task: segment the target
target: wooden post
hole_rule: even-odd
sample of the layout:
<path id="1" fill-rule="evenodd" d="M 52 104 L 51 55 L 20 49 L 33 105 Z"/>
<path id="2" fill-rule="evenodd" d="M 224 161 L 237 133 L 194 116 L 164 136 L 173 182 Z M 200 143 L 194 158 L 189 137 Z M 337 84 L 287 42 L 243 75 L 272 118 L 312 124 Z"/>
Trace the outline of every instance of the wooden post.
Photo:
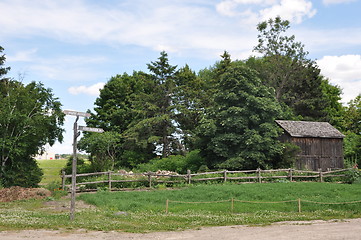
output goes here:
<path id="1" fill-rule="evenodd" d="M 293 172 L 291 171 L 294 170 L 290 168 L 289 171 L 289 176 L 291 183 L 293 180 L 293 175 L 292 177 Z"/>
<path id="2" fill-rule="evenodd" d="M 151 172 L 148 172 L 148 176 L 149 188 L 153 187 L 152 186 Z"/>
<path id="3" fill-rule="evenodd" d="M 301 200 L 302 199 L 298 198 L 298 212 L 301 213 Z"/>
<path id="4" fill-rule="evenodd" d="M 262 183 L 261 176 L 261 169 L 259 168 L 257 168 L 257 172 L 258 182 L 261 183 Z"/>
<path id="5" fill-rule="evenodd" d="M 168 214 L 169 204 L 169 200 L 167 198 L 166 203 L 166 212 L 165 210 L 166 214 Z"/>
<path id="6" fill-rule="evenodd" d="M 73 221 L 74 219 L 75 212 L 76 190 L 76 183 L 77 163 L 77 137 L 79 136 L 80 132 L 78 132 L 78 127 L 77 122 L 79 118 L 79 116 L 77 116 L 73 126 L 73 130 L 74 134 L 73 139 L 73 153 L 72 170 L 72 174 L 71 191 L 71 195 L 70 214 L 70 220 Z"/>
<path id="7" fill-rule="evenodd" d="M 323 182 L 323 175 L 322 170 L 323 169 L 319 168 L 319 174 L 320 182 Z"/>
<path id="8" fill-rule="evenodd" d="M 108 173 L 108 186 L 110 192 L 112 188 L 111 177 L 112 173 L 110 170 Z"/>
<path id="9" fill-rule="evenodd" d="M 227 170 L 224 170 L 223 175 L 224 173 L 224 182 L 228 181 L 227 180 Z"/>
<path id="10" fill-rule="evenodd" d="M 231 201 L 231 213 L 235 212 L 234 211 L 234 198 L 232 198 Z"/>
<path id="11" fill-rule="evenodd" d="M 65 171 L 66 170 L 62 169 L 62 189 L 64 192 L 65 188 L 65 179 L 66 181 L 65 175 Z"/>
<path id="12" fill-rule="evenodd" d="M 190 184 L 191 184 L 191 170 L 188 169 L 187 172 L 187 183 Z"/>

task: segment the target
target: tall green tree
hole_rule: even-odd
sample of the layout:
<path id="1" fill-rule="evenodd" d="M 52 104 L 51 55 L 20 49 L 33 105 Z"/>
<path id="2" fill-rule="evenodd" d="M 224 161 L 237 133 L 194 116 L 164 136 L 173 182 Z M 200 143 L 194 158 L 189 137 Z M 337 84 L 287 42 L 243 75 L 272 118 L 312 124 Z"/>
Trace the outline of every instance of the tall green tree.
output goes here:
<path id="1" fill-rule="evenodd" d="M 259 72 L 259 76 L 266 85 L 274 88 L 276 97 L 278 101 L 290 107 L 293 111 L 295 116 L 301 116 L 305 119 L 312 120 L 325 120 L 327 114 L 324 110 L 328 105 L 322 90 L 322 77 L 320 77 L 320 71 L 315 62 L 307 58 L 308 52 L 304 50 L 304 46 L 302 43 L 295 41 L 295 35 L 289 36 L 284 34 L 290 27 L 290 22 L 286 20 L 282 20 L 280 17 L 259 23 L 256 29 L 259 31 L 258 40 L 258 44 L 253 50 L 263 55 L 261 58 L 252 57 L 248 59 L 247 64 Z"/>
<path id="2" fill-rule="evenodd" d="M 145 118 L 143 108 L 136 108 L 137 104 L 145 106 L 149 103 L 142 101 L 143 96 L 148 96 L 153 91 L 154 85 L 150 75 L 140 71 L 134 71 L 132 75 L 126 73 L 117 75 L 113 77 L 106 83 L 95 103 L 94 113 L 86 121 L 88 126 L 102 128 L 112 136 L 105 136 L 98 134 L 87 134 L 80 140 L 80 148 L 91 154 L 93 169 L 102 170 L 108 170 L 110 161 L 115 167 L 133 167 L 154 157 L 155 146 L 148 142 L 140 138 L 144 135 L 137 135 L 137 132 L 129 133 L 129 129 Z M 112 141 L 112 153 L 111 155 L 106 147 L 110 138 Z M 97 163 L 99 157 L 103 159 L 99 159 L 101 164 Z M 103 146 L 99 149 L 99 143 Z"/>
<path id="3" fill-rule="evenodd" d="M 205 89 L 205 83 L 202 78 L 198 77 L 196 73 L 190 69 L 191 68 L 187 65 L 179 69 L 175 77 L 175 88 L 172 102 L 175 108 L 175 121 L 181 142 L 184 147 L 183 151 L 189 152 L 187 151 L 194 149 L 194 138 L 195 130 L 203 116 L 205 107 L 208 105 L 209 99 L 208 95 Z"/>
<path id="4" fill-rule="evenodd" d="M 221 167 L 229 169 L 253 169 L 259 167 L 266 168 L 272 166 L 274 158 L 282 152 L 282 147 L 277 140 L 278 133 L 278 129 L 274 122 L 275 119 L 281 116 L 281 108 L 276 100 L 272 89 L 263 85 L 261 81 L 257 76 L 256 72 L 244 66 L 239 66 L 230 67 L 220 76 L 220 80 L 215 97 L 215 105 L 208 109 L 207 114 L 198 129 L 198 146 L 207 162 L 209 168 L 217 168 Z"/>
<path id="5" fill-rule="evenodd" d="M 166 157 L 178 151 L 179 151 L 179 139 L 177 136 L 177 129 L 174 121 L 175 117 L 175 108 L 173 103 L 173 99 L 175 86 L 175 78 L 177 66 L 170 66 L 167 53 L 163 51 L 157 61 L 151 63 L 147 65 L 150 72 L 150 76 L 152 81 L 152 91 L 149 93 L 143 93 L 138 95 L 133 102 L 134 109 L 137 109 L 141 117 L 140 121 L 135 121 L 125 134 L 126 138 L 130 139 L 134 139 L 136 143 L 145 146 L 148 144 L 152 144 L 156 146 L 162 157 Z"/>
<path id="6" fill-rule="evenodd" d="M 0 161 L 1 165 L 0 174 L 0 178 L 4 186 L 18 185 L 23 186 L 36 186 L 41 180 L 42 173 L 33 157 L 44 150 L 43 147 L 47 144 L 53 145 L 56 140 L 62 141 L 62 134 L 63 130 L 60 126 L 64 123 L 64 115 L 61 110 L 61 105 L 57 98 L 55 98 L 51 90 L 46 88 L 40 83 L 33 82 L 27 85 L 15 80 L 3 79 L 0 82 Z"/>

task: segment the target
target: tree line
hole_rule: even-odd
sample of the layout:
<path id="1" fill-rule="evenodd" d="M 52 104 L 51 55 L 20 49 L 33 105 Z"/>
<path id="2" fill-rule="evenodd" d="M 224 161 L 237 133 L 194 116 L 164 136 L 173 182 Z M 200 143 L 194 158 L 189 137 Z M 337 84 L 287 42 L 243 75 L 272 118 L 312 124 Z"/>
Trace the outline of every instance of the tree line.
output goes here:
<path id="1" fill-rule="evenodd" d="M 86 120 L 88 126 L 104 128 L 105 132 L 101 134 L 87 132 L 79 142 L 78 148 L 89 153 L 90 166 L 83 163 L 82 169 L 94 171 L 112 170 L 116 168 L 135 169 L 141 171 L 151 171 L 160 169 L 183 172 L 189 169 L 193 171 L 226 168 L 230 170 L 289 167 L 293 164 L 298 150 L 296 146 L 279 142 L 278 137 L 281 132 L 273 120 L 279 119 L 296 120 L 327 121 L 346 134 L 345 145 L 345 157 L 357 162 L 360 155 L 361 139 L 360 135 L 361 107 L 361 94 L 344 107 L 341 103 L 341 87 L 330 84 L 329 80 L 320 74 L 320 70 L 314 60 L 309 59 L 302 43 L 296 41 L 294 36 L 286 36 L 291 23 L 278 17 L 258 24 L 258 44 L 253 48 L 256 55 L 244 60 L 232 60 L 231 56 L 226 50 L 214 65 L 196 72 L 188 65 L 181 67 L 171 65 L 167 53 L 163 51 L 157 60 L 147 64 L 148 72 L 135 71 L 131 74 L 125 73 L 114 76 L 106 83 L 95 102 L 91 117 Z M 61 140 L 61 125 L 64 117 L 60 110 L 61 103 L 41 83 L 31 83 L 36 94 L 42 93 L 48 97 L 36 105 L 37 121 L 44 121 L 44 132 L 50 133 L 47 137 L 35 134 L 40 139 L 30 147 L 34 152 L 17 153 L 25 142 L 19 138 L 12 139 L 9 118 L 15 118 L 15 112 L 9 115 L 1 102 L 1 130 L 6 129 L 1 134 L 1 178 L 6 179 L 10 174 L 8 168 L 14 169 L 18 166 L 37 165 L 30 161 L 24 162 L 42 148 L 45 143 L 52 143 L 57 139 Z M 28 87 L 13 79 L 1 78 L 1 101 L 10 103 L 13 95 L 5 91 L 8 82 L 17 83 L 11 88 L 16 92 Z M 36 106 L 23 106 L 25 116 L 33 116 L 26 111 Z M 7 107 L 20 112 L 20 106 L 12 104 Z M 9 69 L 1 67 L 0 77 L 5 75 Z M 11 180 L 2 180 L 2 185 L 9 185 Z M 34 131 L 39 131 L 36 124 L 31 126 Z M 3 67 L 5 59 L 3 54 L 0 62 Z M 15 126 L 20 132 L 22 126 Z M 27 96 L 34 99 L 38 96 Z M 18 146 L 13 144 L 19 140 Z"/>

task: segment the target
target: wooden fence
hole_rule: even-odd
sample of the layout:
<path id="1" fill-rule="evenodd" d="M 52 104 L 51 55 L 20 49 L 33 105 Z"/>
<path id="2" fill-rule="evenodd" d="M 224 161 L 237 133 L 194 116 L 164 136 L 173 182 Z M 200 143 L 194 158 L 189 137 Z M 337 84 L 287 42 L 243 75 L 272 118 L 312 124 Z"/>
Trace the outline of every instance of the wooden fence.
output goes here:
<path id="1" fill-rule="evenodd" d="M 151 188 L 156 184 L 161 183 L 185 183 L 190 184 L 193 182 L 207 181 L 216 180 L 226 182 L 232 180 L 247 182 L 259 182 L 257 183 L 268 182 L 277 179 L 282 179 L 291 181 L 295 181 L 297 179 L 316 179 L 321 182 L 323 182 L 325 178 L 341 177 L 345 177 L 345 172 L 351 169 L 347 169 L 333 170 L 322 172 L 322 170 L 318 171 L 307 171 L 291 169 L 285 169 L 267 170 L 258 169 L 254 170 L 234 171 L 225 170 L 221 171 L 198 173 L 192 173 L 189 169 L 186 174 L 165 174 L 153 172 L 141 173 L 122 173 L 109 171 L 107 172 L 85 173 L 76 175 L 76 177 L 106 176 L 105 178 L 97 181 L 89 181 L 85 182 L 77 181 L 76 185 L 105 184 L 110 192 L 112 189 L 112 183 L 146 182 L 145 185 Z M 66 179 L 71 177 L 71 175 L 66 175 L 63 170 L 62 177 L 62 188 L 63 190 L 71 185 L 66 185 Z M 121 176 L 127 179 L 114 179 L 115 176 Z M 243 176 L 234 176 L 238 174 Z M 281 175 L 273 175 L 277 173 Z"/>

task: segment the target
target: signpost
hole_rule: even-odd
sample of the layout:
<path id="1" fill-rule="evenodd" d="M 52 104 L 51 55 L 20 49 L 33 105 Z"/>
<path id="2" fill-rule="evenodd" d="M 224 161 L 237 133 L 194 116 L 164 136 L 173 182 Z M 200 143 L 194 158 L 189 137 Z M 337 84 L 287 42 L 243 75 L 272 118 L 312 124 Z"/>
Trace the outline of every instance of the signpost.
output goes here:
<path id="1" fill-rule="evenodd" d="M 83 126 L 79 126 L 79 130 L 83 131 L 94 132 L 102 133 L 105 131 L 101 128 L 95 128 Z"/>
<path id="2" fill-rule="evenodd" d="M 100 128 L 92 128 L 83 126 L 79 126 L 79 130 L 77 122 L 79 119 L 79 117 L 90 117 L 89 113 L 73 111 L 68 110 L 64 110 L 63 113 L 67 115 L 76 116 L 76 119 L 73 126 L 74 135 L 73 136 L 73 151 L 72 172 L 72 176 L 71 193 L 71 197 L 70 216 L 70 220 L 74 220 L 75 206 L 76 183 L 76 177 L 77 157 L 77 139 L 80 134 L 81 133 L 77 130 L 84 131 L 88 131 L 101 133 L 105 131 L 104 130 Z"/>

